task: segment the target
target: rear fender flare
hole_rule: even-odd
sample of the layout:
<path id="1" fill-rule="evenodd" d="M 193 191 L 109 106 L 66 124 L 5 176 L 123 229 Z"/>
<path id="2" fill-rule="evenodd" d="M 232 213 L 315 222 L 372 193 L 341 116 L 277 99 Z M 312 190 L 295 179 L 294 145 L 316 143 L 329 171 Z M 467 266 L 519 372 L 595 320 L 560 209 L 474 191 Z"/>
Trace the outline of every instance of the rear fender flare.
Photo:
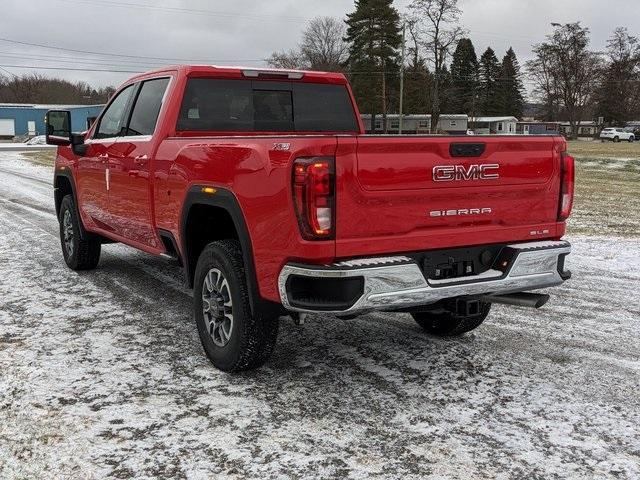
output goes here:
<path id="1" fill-rule="evenodd" d="M 188 191 L 183 205 L 180 228 L 180 242 L 184 258 L 184 270 L 188 287 L 193 289 L 195 273 L 192 269 L 189 259 L 191 254 L 188 250 L 187 233 L 187 220 L 192 207 L 196 205 L 207 205 L 225 210 L 231 216 L 241 246 L 245 272 L 251 307 L 254 312 L 260 299 L 251 240 L 244 216 L 239 203 L 234 194 L 227 189 L 216 187 L 213 194 L 203 192 L 204 185 L 194 185 Z"/>

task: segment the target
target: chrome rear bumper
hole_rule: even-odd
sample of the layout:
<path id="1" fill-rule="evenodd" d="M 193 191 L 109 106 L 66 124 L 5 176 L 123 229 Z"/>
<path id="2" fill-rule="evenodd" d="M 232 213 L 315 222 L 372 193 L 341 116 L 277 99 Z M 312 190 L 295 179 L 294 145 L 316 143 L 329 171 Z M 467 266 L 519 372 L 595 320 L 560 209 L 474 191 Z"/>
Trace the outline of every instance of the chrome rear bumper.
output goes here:
<path id="1" fill-rule="evenodd" d="M 570 243 L 563 241 L 542 241 L 507 245 L 514 254 L 505 270 L 491 269 L 477 275 L 441 280 L 427 280 L 417 263 L 411 258 L 405 256 L 379 257 L 355 259 L 324 266 L 313 266 L 293 264 L 286 264 L 280 273 L 278 283 L 281 301 L 284 307 L 290 311 L 350 314 L 378 310 L 394 310 L 434 303 L 440 300 L 455 297 L 493 293 L 502 294 L 526 291 L 559 285 L 571 275 L 564 268 L 562 259 L 571 251 Z M 291 276 L 321 279 L 344 279 L 358 277 L 363 279 L 363 292 L 350 307 L 341 309 L 301 306 L 292 298 L 288 287 Z"/>

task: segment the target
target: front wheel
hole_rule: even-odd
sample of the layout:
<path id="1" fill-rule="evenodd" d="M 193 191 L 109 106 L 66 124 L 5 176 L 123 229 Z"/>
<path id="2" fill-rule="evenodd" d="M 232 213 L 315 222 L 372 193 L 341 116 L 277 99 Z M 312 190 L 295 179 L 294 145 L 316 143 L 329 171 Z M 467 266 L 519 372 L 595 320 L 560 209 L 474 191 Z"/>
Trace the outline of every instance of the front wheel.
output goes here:
<path id="1" fill-rule="evenodd" d="M 82 239 L 80 232 L 80 221 L 72 195 L 66 195 L 62 200 L 60 207 L 59 218 L 60 238 L 64 260 L 68 267 L 75 271 L 84 270 L 90 270 L 96 268 L 100 258 L 101 250 L 101 242 L 97 240 L 87 239 Z"/>
<path id="2" fill-rule="evenodd" d="M 237 240 L 223 240 L 210 243 L 203 250 L 198 260 L 194 280 L 194 314 L 200 338 L 206 354 L 214 366 L 223 371 L 232 372 L 257 368 L 266 362 L 275 347 L 278 332 L 279 318 L 265 315 L 255 308 L 252 312 L 249 298 L 241 249 Z"/>
<path id="3" fill-rule="evenodd" d="M 411 314 L 415 321 L 428 333 L 433 335 L 447 337 L 454 336 L 458 336 L 475 329 L 481 325 L 488 315 L 491 307 L 490 303 L 481 302 L 479 314 L 471 316 L 460 316 L 450 311 L 430 312 L 416 312 Z"/>
<path id="4" fill-rule="evenodd" d="M 628 140 L 630 142 L 628 143 L 633 143 L 635 141 L 635 137 L 634 136 L 630 136 Z"/>
<path id="5" fill-rule="evenodd" d="M 615 138 L 614 136 L 613 142 L 617 143 L 620 142 L 620 139 L 617 135 Z"/>

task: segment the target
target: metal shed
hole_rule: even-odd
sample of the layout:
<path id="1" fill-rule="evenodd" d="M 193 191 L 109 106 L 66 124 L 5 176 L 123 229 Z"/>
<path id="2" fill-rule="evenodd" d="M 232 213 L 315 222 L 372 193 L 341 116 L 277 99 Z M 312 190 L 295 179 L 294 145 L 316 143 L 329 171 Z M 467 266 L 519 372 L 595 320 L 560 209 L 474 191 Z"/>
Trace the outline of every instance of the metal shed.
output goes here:
<path id="1" fill-rule="evenodd" d="M 90 124 L 99 114 L 104 105 L 56 105 L 34 104 L 16 104 L 0 103 L 0 139 L 10 140 L 16 137 L 29 137 L 45 134 L 45 128 L 44 118 L 48 110 L 58 109 L 71 111 L 72 123 L 74 130 L 81 131 L 86 129 Z"/>

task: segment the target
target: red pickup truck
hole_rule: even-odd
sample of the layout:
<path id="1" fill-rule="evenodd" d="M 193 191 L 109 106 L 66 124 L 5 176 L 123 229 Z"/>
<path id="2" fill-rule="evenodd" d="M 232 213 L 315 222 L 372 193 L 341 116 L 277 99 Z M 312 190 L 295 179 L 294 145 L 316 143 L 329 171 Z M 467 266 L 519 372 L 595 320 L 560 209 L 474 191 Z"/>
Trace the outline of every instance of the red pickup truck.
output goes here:
<path id="1" fill-rule="evenodd" d="M 47 142 L 59 146 L 55 168 L 55 207 L 59 219 L 62 250 L 67 266 L 76 270 L 96 268 L 103 243 L 121 242 L 150 253 L 175 257 L 184 269 L 187 283 L 193 290 L 195 320 L 206 353 L 215 366 L 229 372 L 263 365 L 275 346 L 280 316 L 290 315 L 299 322 L 310 312 L 322 312 L 345 318 L 372 311 L 407 312 L 431 335 L 458 335 L 479 326 L 494 302 L 539 308 L 549 297 L 529 291 L 560 284 L 571 276 L 563 265 L 571 245 L 562 239 L 573 200 L 574 164 L 560 136 L 391 136 L 366 134 L 350 87 L 344 75 L 331 73 L 194 66 L 175 66 L 134 77 L 121 86 L 87 133 L 74 135 L 68 111 L 50 111 L 47 116 Z"/>

